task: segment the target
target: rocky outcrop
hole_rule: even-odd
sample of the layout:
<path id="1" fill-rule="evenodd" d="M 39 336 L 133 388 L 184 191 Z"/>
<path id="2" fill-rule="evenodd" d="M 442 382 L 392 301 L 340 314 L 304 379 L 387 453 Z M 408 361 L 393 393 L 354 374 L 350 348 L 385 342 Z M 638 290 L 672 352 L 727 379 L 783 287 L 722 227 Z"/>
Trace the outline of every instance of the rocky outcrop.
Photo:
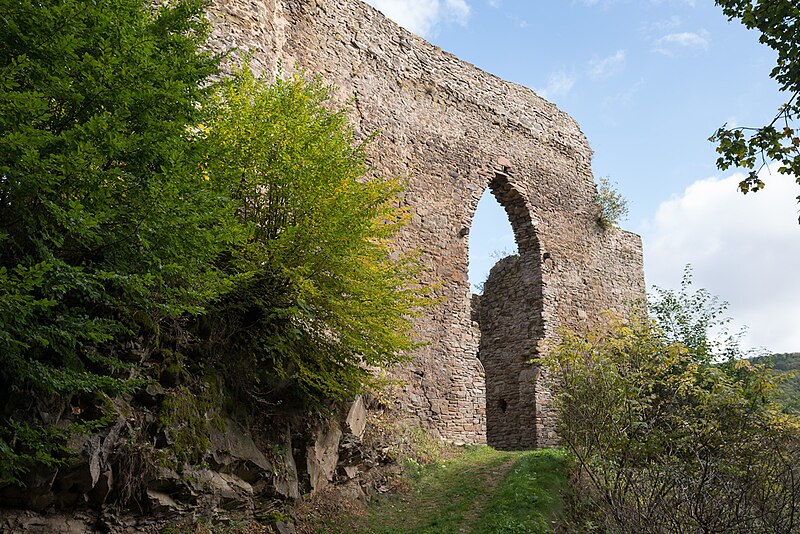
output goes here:
<path id="1" fill-rule="evenodd" d="M 339 445 L 343 434 L 336 422 L 327 420 L 319 423 L 313 433 L 313 440 L 306 452 L 307 467 L 312 494 L 316 493 L 325 488 L 333 480 L 339 458 Z"/>
<path id="2" fill-rule="evenodd" d="M 129 417 L 120 416 L 103 431 L 90 437 L 77 437 L 72 444 L 79 453 L 69 465 L 30 474 L 24 487 L 10 485 L 0 488 L 4 510 L 0 510 L 0 532 L 116 532 L 155 532 L 160 526 L 180 518 L 203 518 L 219 521 L 239 518 L 270 517 L 285 504 L 301 498 L 305 494 L 314 495 L 334 485 L 347 486 L 343 491 L 354 498 L 363 499 L 373 490 L 373 478 L 361 476 L 386 462 L 382 451 L 369 450 L 362 442 L 367 426 L 368 413 L 365 400 L 359 397 L 335 410 L 341 417 L 324 418 L 317 416 L 283 418 L 283 429 L 256 439 L 244 425 L 230 417 L 210 417 L 208 446 L 199 462 L 178 462 L 165 451 L 142 446 L 142 435 L 136 433 L 136 421 L 156 421 L 149 409 L 119 401 L 117 408 Z M 163 435 L 168 442 L 171 429 L 151 426 L 150 442 Z M 281 531 L 288 532 L 292 527 L 283 523 Z M 131 447 L 135 436 L 140 446 Z"/>

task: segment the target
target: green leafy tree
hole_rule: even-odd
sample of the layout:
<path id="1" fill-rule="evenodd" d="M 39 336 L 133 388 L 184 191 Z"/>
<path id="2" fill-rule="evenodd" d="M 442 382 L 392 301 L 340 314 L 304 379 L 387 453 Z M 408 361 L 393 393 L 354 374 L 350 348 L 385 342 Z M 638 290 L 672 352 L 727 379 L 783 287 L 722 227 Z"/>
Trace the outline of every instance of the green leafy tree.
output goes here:
<path id="1" fill-rule="evenodd" d="M 232 186 L 231 196 L 238 201 L 238 217 L 247 227 L 247 242 L 235 251 L 229 263 L 245 280 L 214 309 L 212 340 L 229 339 L 240 357 L 238 370 L 229 360 L 230 348 L 220 353 L 234 374 L 232 383 L 244 391 L 251 400 L 273 401 L 291 394 L 313 404 L 357 394 L 377 380 L 375 370 L 405 360 L 413 347 L 411 318 L 425 299 L 415 280 L 419 267 L 414 258 L 396 253 L 392 238 L 408 216 L 397 200 L 402 189 L 400 181 L 371 176 L 366 160 L 367 141 L 357 141 L 345 110 L 330 105 L 330 90 L 317 80 L 305 81 L 300 75 L 260 82 L 246 68 L 222 87 L 208 129 L 216 150 L 208 160 L 208 173 Z"/>
<path id="2" fill-rule="evenodd" d="M 728 304 L 703 288 L 695 289 L 692 285 L 692 268 L 689 264 L 685 268 L 679 291 L 654 287 L 654 293 L 649 296 L 649 313 L 656 323 L 665 341 L 671 343 L 679 343 L 688 349 L 697 360 L 709 363 L 718 363 L 744 356 L 739 343 L 742 332 L 732 333 L 727 329 L 732 319 L 725 315 Z"/>
<path id="3" fill-rule="evenodd" d="M 759 176 L 759 170 L 773 160 L 780 163 L 778 172 L 793 176 L 800 184 L 800 133 L 797 122 L 800 115 L 800 43 L 800 5 L 794 0 L 715 0 L 729 19 L 738 19 L 748 28 L 761 32 L 760 41 L 775 50 L 778 55 L 777 63 L 770 75 L 789 96 L 776 115 L 768 124 L 760 127 L 740 127 L 732 128 L 722 127 L 709 139 L 718 144 L 717 151 L 720 155 L 717 161 L 718 169 L 724 170 L 734 166 L 751 170 L 746 178 L 740 182 L 739 189 L 744 193 L 760 191 L 765 185 Z"/>
<path id="4" fill-rule="evenodd" d="M 22 391 L 35 395 L 71 395 L 102 390 L 113 394 L 132 387 L 131 355 L 121 348 L 125 341 L 140 336 L 155 337 L 163 320 L 199 310 L 228 284 L 213 262 L 234 236 L 233 215 L 224 185 L 209 180 L 198 170 L 207 146 L 194 133 L 205 112 L 202 107 L 212 90 L 205 79 L 217 71 L 217 59 L 200 50 L 209 28 L 203 17 L 203 1 L 182 0 L 154 9 L 138 0 L 56 1 L 0 0 L 0 277 L 0 399 L 9 414 Z M 0 433 L 0 452 L 6 460 L 24 449 L 25 433 L 8 420 Z"/>
<path id="5" fill-rule="evenodd" d="M 584 332 L 565 331 L 547 361 L 557 385 L 560 435 L 577 459 L 576 492 L 583 526 L 592 523 L 613 532 L 791 532 L 796 530 L 800 495 L 800 421 L 773 401 L 777 388 L 769 369 L 732 356 L 729 349 L 725 362 L 717 365 L 708 327 L 719 323 L 720 304 L 705 292 L 692 293 L 686 280 L 680 292 L 661 292 L 653 321 L 645 317 L 607 315 L 600 324 Z"/>

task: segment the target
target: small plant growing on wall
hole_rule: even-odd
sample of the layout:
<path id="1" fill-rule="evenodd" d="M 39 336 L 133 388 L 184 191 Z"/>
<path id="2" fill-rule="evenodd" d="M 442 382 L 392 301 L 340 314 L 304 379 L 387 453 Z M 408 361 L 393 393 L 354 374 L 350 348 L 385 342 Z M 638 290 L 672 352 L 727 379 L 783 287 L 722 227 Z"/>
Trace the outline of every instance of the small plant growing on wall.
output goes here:
<path id="1" fill-rule="evenodd" d="M 600 209 L 599 220 L 599 224 L 604 228 L 618 225 L 619 221 L 627 217 L 628 213 L 628 206 L 627 201 L 615 188 L 608 177 L 599 177 L 596 185 L 595 202 Z"/>

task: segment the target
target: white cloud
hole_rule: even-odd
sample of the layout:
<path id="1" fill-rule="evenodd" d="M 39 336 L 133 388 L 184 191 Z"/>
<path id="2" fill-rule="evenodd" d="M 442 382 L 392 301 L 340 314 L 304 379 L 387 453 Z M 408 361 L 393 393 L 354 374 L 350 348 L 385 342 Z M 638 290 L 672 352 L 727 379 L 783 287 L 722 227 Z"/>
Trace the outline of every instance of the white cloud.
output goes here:
<path id="1" fill-rule="evenodd" d="M 613 54 L 604 58 L 593 58 L 589 63 L 589 76 L 594 79 L 598 79 L 607 78 L 624 70 L 626 61 L 626 50 L 618 50 Z"/>
<path id="2" fill-rule="evenodd" d="M 444 21 L 452 21 L 462 25 L 466 25 L 471 12 L 470 6 L 466 0 L 364 0 L 369 4 L 382 12 L 389 18 L 410 31 L 422 36 L 428 36 L 438 24 Z"/>
<path id="3" fill-rule="evenodd" d="M 730 303 L 729 314 L 737 324 L 750 327 L 743 343 L 750 348 L 763 347 L 776 352 L 800 352 L 800 278 L 797 267 L 800 263 L 800 226 L 797 221 L 798 209 L 796 198 L 800 192 L 791 178 L 776 173 L 762 176 L 768 186 L 757 194 L 742 195 L 736 188 L 743 176 L 735 175 L 724 179 L 710 178 L 693 183 L 679 196 L 661 204 L 653 221 L 643 233 L 647 284 L 676 289 L 679 284 L 684 264 L 691 264 L 694 269 L 694 286 L 704 288 Z"/>
<path id="4" fill-rule="evenodd" d="M 472 10 L 466 0 L 445 0 L 445 11 L 447 16 L 454 18 L 459 24 L 466 25 Z"/>
<path id="5" fill-rule="evenodd" d="M 655 41 L 655 51 L 668 56 L 673 56 L 677 50 L 681 49 L 686 50 L 700 50 L 705 51 L 709 48 L 710 40 L 710 36 L 707 31 L 702 30 L 699 32 L 685 32 L 671 33 L 663 36 Z"/>
<path id="6" fill-rule="evenodd" d="M 572 89 L 576 81 L 575 77 L 562 70 L 560 71 L 550 74 L 546 87 L 534 90 L 542 97 L 549 100 L 567 95 Z"/>
<path id="7" fill-rule="evenodd" d="M 501 0 L 488 0 L 488 5 L 493 8 L 499 8 L 501 4 Z"/>
<path id="8" fill-rule="evenodd" d="M 668 32 L 671 32 L 678 29 L 682 24 L 681 17 L 674 15 L 668 18 L 643 23 L 639 28 L 639 33 L 648 40 L 652 40 L 657 35 L 663 35 Z"/>

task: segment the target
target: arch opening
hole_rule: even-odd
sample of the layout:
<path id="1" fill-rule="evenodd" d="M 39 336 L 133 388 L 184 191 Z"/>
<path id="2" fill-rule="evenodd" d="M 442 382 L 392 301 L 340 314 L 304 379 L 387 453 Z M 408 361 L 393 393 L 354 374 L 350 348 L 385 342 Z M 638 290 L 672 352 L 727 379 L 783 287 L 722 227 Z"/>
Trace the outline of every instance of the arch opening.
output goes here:
<path id="1" fill-rule="evenodd" d="M 487 187 L 479 201 L 469 231 L 469 282 L 472 293 L 479 294 L 483 293 L 483 286 L 491 268 L 501 259 L 507 256 L 516 255 L 518 251 L 512 227 L 505 211 Z"/>
<path id="2" fill-rule="evenodd" d="M 539 443 L 538 435 L 539 417 L 536 378 L 538 374 L 535 364 L 530 363 L 537 355 L 538 343 L 544 335 L 541 263 L 540 247 L 530 212 L 523 197 L 511 184 L 507 175 L 497 172 L 488 185 L 488 190 L 503 210 L 513 235 L 516 250 L 495 262 L 482 286 L 482 292 L 472 295 L 472 320 L 478 324 L 480 335 L 478 355 L 485 373 L 486 399 L 486 436 L 488 444 L 499 449 L 514 450 L 535 448 Z M 481 215 L 476 213 L 472 224 L 485 224 Z M 471 252 L 470 269 L 473 270 L 472 258 L 478 255 Z M 479 237 L 486 233 L 476 229 L 475 235 Z M 504 238 L 501 234 L 495 238 L 502 244 Z M 504 228 L 495 222 L 494 228 Z M 471 278 L 470 283 L 479 285 Z"/>

